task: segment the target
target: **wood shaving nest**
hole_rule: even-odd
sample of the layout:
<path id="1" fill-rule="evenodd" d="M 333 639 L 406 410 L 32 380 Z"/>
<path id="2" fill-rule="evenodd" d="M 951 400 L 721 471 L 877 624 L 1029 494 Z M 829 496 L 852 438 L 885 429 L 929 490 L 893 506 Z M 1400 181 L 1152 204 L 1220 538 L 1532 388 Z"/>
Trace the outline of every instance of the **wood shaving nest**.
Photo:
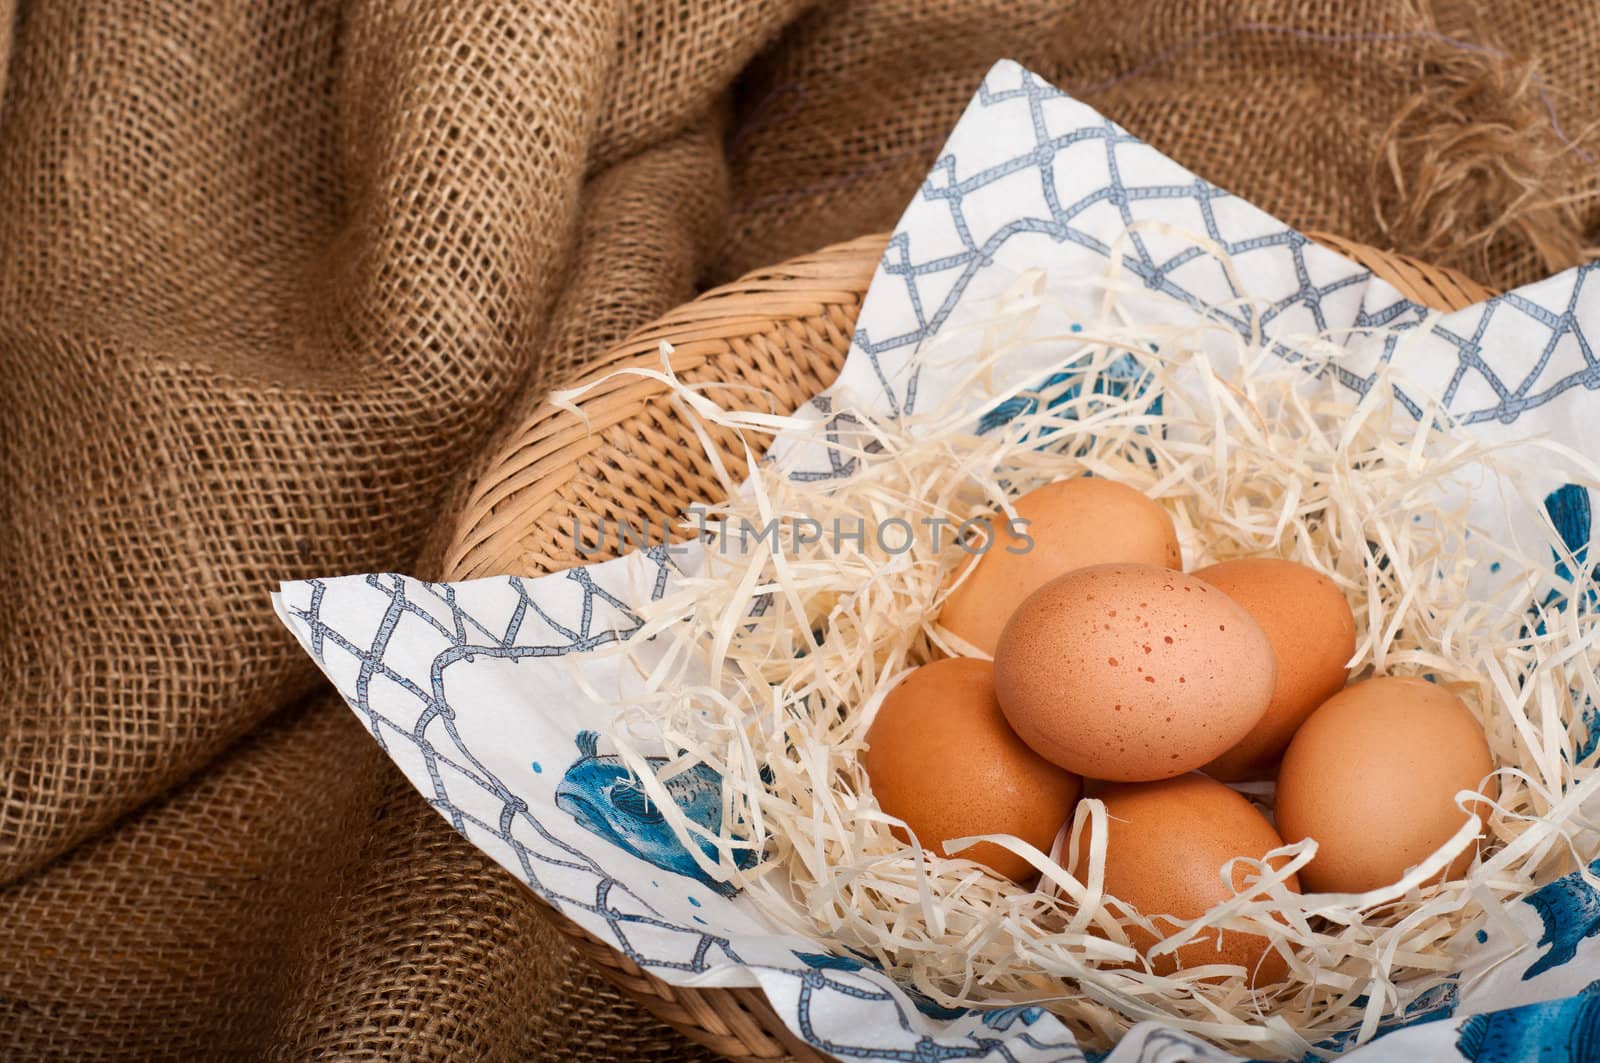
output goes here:
<path id="1" fill-rule="evenodd" d="M 645 675 L 647 692 L 625 706 L 610 736 L 703 869 L 734 884 L 770 922 L 871 962 L 945 1006 L 1041 1005 L 1058 1015 L 1086 1045 L 1106 1047 L 1137 1021 L 1155 1019 L 1250 1056 L 1299 1056 L 1340 1032 L 1370 1039 L 1380 1022 L 1456 976 L 1473 931 L 1490 924 L 1517 934 L 1504 909 L 1542 883 L 1587 865 L 1600 849 L 1584 805 L 1600 785 L 1591 727 L 1600 705 L 1600 611 L 1540 610 L 1564 547 L 1553 533 L 1530 554 L 1469 523 L 1464 500 L 1487 468 L 1498 475 L 1506 506 L 1539 506 L 1541 499 L 1517 497 L 1516 464 L 1533 458 L 1564 470 L 1572 482 L 1600 487 L 1600 468 L 1569 450 L 1533 440 L 1512 451 L 1474 438 L 1433 407 L 1415 421 L 1394 397 L 1403 380 L 1389 367 L 1361 397 L 1329 383 L 1319 370 L 1348 356 L 1350 336 L 1275 337 L 1298 362 L 1224 324 L 1140 326 L 1118 310 L 1118 279 L 1097 278 L 1098 320 L 1073 333 L 1043 326 L 1083 307 L 1083 285 L 1055 287 L 1031 274 L 966 325 L 949 328 L 916 356 L 924 369 L 958 375 L 951 402 L 892 420 L 853 410 L 860 427 L 836 445 L 854 471 L 825 482 L 790 478 L 792 448 L 779 447 L 707 514 L 712 531 L 779 522 L 781 543 L 726 533 L 708 547 L 706 564 L 645 610 L 640 634 L 617 649 Z M 1103 841 L 1090 852 L 1083 880 L 1017 838 L 988 836 L 1040 869 L 1040 888 L 1022 888 L 962 859 L 940 857 L 898 842 L 872 797 L 859 755 L 877 704 L 908 668 L 963 648 L 934 621 L 968 553 L 919 533 L 901 554 L 884 548 L 870 531 L 889 519 L 959 521 L 1005 508 L 1016 495 L 1059 478 L 1091 474 L 1139 488 L 1172 515 L 1190 570 L 1225 559 L 1266 555 L 1297 560 L 1331 577 L 1349 598 L 1359 629 L 1352 675 L 1428 674 L 1461 696 L 1483 725 L 1499 770 L 1462 805 L 1486 811 L 1482 839 L 1474 821 L 1395 885 L 1360 895 L 1298 895 L 1282 883 L 1315 854 L 1312 840 L 1274 851 L 1293 858 L 1273 871 L 1259 861 L 1246 889 L 1165 939 L 1167 951 L 1216 926 L 1269 936 L 1290 962 L 1286 981 L 1253 992 L 1241 967 L 1216 964 L 1155 976 L 1128 945 L 1124 927 L 1150 920 L 1105 895 Z M 782 433 L 820 437 L 815 410 L 788 417 L 725 411 L 714 386 L 680 383 L 663 357 L 663 370 L 621 370 L 660 379 L 707 446 L 709 424 L 733 429 L 753 457 Z M 1047 390 L 993 389 L 991 404 L 1021 395 L 1040 400 L 998 430 L 975 435 L 971 393 L 992 390 L 992 368 L 1010 353 L 1047 344 L 1061 355 L 1034 380 L 1066 374 Z M 724 778 L 724 823 L 717 833 L 685 818 L 662 781 L 701 762 Z M 864 543 L 791 534 L 803 519 L 868 528 Z M 1086 798 L 1056 846 L 1077 848 L 1105 807 Z M 1480 854 L 1462 879 L 1418 886 L 1481 840 Z M 1568 564 L 1578 583 L 1561 589 L 1574 602 L 1594 592 L 1589 566 Z M 664 748 L 681 754 L 655 775 L 643 758 Z M 1270 811 L 1270 785 L 1240 788 Z M 1482 575 L 1491 561 L 1506 575 L 1488 592 Z M 1129 381 L 1130 353 L 1143 375 Z"/>

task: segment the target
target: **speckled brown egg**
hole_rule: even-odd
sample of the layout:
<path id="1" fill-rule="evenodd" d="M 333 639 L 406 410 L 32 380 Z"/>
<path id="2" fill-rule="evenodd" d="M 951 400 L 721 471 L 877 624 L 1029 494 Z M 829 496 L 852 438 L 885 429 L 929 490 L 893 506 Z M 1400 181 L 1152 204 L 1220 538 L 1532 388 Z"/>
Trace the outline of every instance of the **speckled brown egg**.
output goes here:
<path id="1" fill-rule="evenodd" d="M 1136 909 L 1168 934 L 1178 931 L 1177 923 L 1159 916 L 1193 920 L 1245 888 L 1254 871 L 1240 862 L 1232 868 L 1232 889 L 1225 887 L 1221 869 L 1237 857 L 1260 859 L 1283 843 L 1265 816 L 1241 795 L 1203 774 L 1187 774 L 1162 782 L 1107 785 L 1097 794 L 1107 811 L 1105 892 Z M 1209 931 L 1174 952 L 1155 956 L 1151 961 L 1153 971 L 1166 976 L 1181 968 L 1223 963 L 1244 966 L 1254 987 L 1279 982 L 1287 972 L 1287 961 L 1265 936 L 1237 931 Z M 1129 922 L 1124 926 L 1134 947 L 1145 955 L 1160 939 Z M 1079 868 L 1068 868 L 1081 879 L 1087 874 L 1087 854 L 1095 833 L 1091 826 L 1080 845 Z M 1299 890 L 1297 879 L 1289 878 L 1290 889 Z"/>
<path id="2" fill-rule="evenodd" d="M 1014 500 L 1018 518 L 1028 522 L 1023 535 L 1013 535 L 1002 515 L 995 518 L 995 538 L 984 553 L 976 557 L 966 578 L 945 601 L 938 618 L 941 625 L 986 654 L 993 655 L 1002 629 L 1013 611 L 1027 596 L 1052 579 L 1082 567 L 1111 562 L 1126 562 L 1181 569 L 1180 550 L 1172 520 L 1159 505 L 1131 487 L 1098 477 L 1080 477 L 1047 484 Z"/>
<path id="3" fill-rule="evenodd" d="M 944 840 L 984 834 L 1012 834 L 1048 854 L 1061 825 L 1069 819 L 1081 791 L 1081 780 L 1030 750 L 1008 725 L 994 696 L 992 663 L 980 659 L 952 658 L 933 662 L 910 673 L 885 698 L 868 731 L 865 764 L 873 792 L 884 811 L 907 822 L 921 844 L 941 853 Z M 982 843 L 951 855 L 980 862 L 1002 875 L 1022 883 L 1038 873 L 1025 859 L 995 844 Z"/>
<path id="4" fill-rule="evenodd" d="M 1356 624 L 1347 600 L 1331 579 L 1304 565 L 1274 557 L 1228 561 L 1193 572 L 1194 576 L 1225 592 L 1259 623 L 1274 651 L 1277 668 L 1273 694 L 1261 721 L 1236 745 L 1204 768 L 1208 774 L 1225 781 L 1271 778 L 1279 758 L 1301 723 L 1320 705 L 1344 687 L 1348 677 L 1347 665 L 1355 650 Z"/>
<path id="5" fill-rule="evenodd" d="M 1017 609 L 1001 635 L 995 658 L 996 691 L 1005 715 L 1022 739 L 1047 759 L 1078 774 L 1115 781 L 1149 781 L 1177 776 L 1206 764 L 1239 742 L 1264 715 L 1276 680 L 1274 656 L 1266 636 L 1245 610 L 1212 585 L 1173 570 L 1115 563 L 1081 569 L 1045 584 Z"/>
<path id="6" fill-rule="evenodd" d="M 1275 813 L 1280 833 L 1289 842 L 1311 837 L 1318 841 L 1318 853 L 1300 873 L 1307 889 L 1319 892 L 1362 892 L 1391 884 L 1451 838 L 1467 819 L 1482 813 L 1464 811 L 1454 803 L 1457 791 L 1477 789 L 1494 766 L 1483 730 L 1464 703 L 1447 689 L 1419 678 L 1379 677 L 1349 686 L 1313 712 L 1291 741 L 1280 765 Z M 1462 874 L 1472 859 L 1470 848 L 1446 872 L 1450 878 Z"/>

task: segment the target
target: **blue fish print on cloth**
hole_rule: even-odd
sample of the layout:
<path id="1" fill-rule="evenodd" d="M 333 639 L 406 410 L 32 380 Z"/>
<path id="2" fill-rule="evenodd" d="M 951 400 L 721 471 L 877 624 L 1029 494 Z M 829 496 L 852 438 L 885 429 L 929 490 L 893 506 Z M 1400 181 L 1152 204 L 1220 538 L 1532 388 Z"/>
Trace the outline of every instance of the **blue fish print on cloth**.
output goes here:
<path id="1" fill-rule="evenodd" d="M 1019 1023 L 1023 1026 L 1030 1026 L 1043 1016 L 1044 1010 L 1038 1006 L 1020 1005 L 982 1013 L 982 1023 L 992 1029 L 1003 1032 Z"/>
<path id="2" fill-rule="evenodd" d="M 1399 1025 L 1404 1026 L 1412 1026 L 1439 1021 L 1451 1017 L 1457 1004 L 1458 996 L 1458 984 L 1452 980 L 1427 991 L 1414 1000 L 1407 1009 Z"/>
<path id="3" fill-rule="evenodd" d="M 1458 1051 L 1474 1063 L 1589 1063 L 1600 1058 L 1600 981 L 1594 981 L 1574 996 L 1473 1016 L 1461 1026 L 1456 1045 Z"/>
<path id="4" fill-rule="evenodd" d="M 1558 535 L 1580 570 L 1589 562 L 1592 526 L 1592 505 L 1588 490 L 1580 485 L 1569 483 L 1547 495 L 1544 501 L 1544 509 Z M 1554 610 L 1565 610 L 1569 606 L 1571 595 L 1557 588 L 1551 590 L 1533 611 L 1534 619 L 1530 629 L 1537 634 L 1544 634 L 1546 629 L 1542 613 Z M 1566 557 L 1552 547 L 1555 577 L 1569 584 L 1575 582 L 1575 574 Z M 1592 585 L 1576 606 L 1582 613 L 1600 608 L 1600 595 Z M 1600 565 L 1595 568 L 1595 578 L 1600 581 Z"/>
<path id="5" fill-rule="evenodd" d="M 1593 529 L 1592 504 L 1589 491 L 1580 485 L 1570 483 L 1546 495 L 1543 508 L 1580 572 L 1587 565 L 1591 556 L 1591 537 Z M 1555 587 L 1548 592 L 1541 602 L 1530 609 L 1531 618 L 1521 634 L 1546 634 L 1546 617 L 1550 612 L 1567 610 L 1573 595 Z M 1581 763 L 1593 755 L 1600 746 L 1600 712 L 1592 707 L 1583 712 L 1584 735 L 1574 751 L 1575 762 Z M 1593 570 L 1594 582 L 1584 593 L 1576 608 L 1581 613 L 1600 611 L 1600 594 L 1595 587 L 1600 584 L 1600 564 Z M 1574 570 L 1566 557 L 1552 547 L 1554 575 L 1569 584 L 1576 582 Z"/>
<path id="6" fill-rule="evenodd" d="M 580 757 L 567 770 L 556 791 L 555 806 L 573 816 L 580 826 L 660 869 L 693 878 L 728 898 L 737 894 L 737 887 L 709 876 L 694 860 L 632 772 L 617 755 L 599 755 L 597 733 L 583 730 L 576 738 Z M 699 763 L 662 784 L 688 819 L 711 831 L 720 831 L 722 823 L 722 778 L 715 769 Z M 759 853 L 743 849 L 735 859 L 736 866 L 745 870 L 758 863 Z M 708 840 L 696 839 L 705 854 L 715 861 L 716 849 Z M 653 772 L 669 762 L 664 756 L 646 758 Z"/>
<path id="7" fill-rule="evenodd" d="M 1379 1035 L 1402 1028 L 1436 1022 L 1451 1017 L 1457 1004 L 1459 990 L 1456 981 L 1450 980 L 1421 993 L 1398 1015 L 1389 1015 L 1378 1024 Z M 1352 1047 L 1359 1033 L 1359 1025 L 1342 1031 L 1317 1043 L 1316 1048 L 1324 1052 L 1343 1052 Z M 1301 1063 L 1325 1063 L 1324 1057 L 1317 1052 L 1310 1052 L 1302 1057 Z M 1368 999 L 1364 995 L 1356 998 L 1355 1006 L 1364 1006 Z"/>
<path id="8" fill-rule="evenodd" d="M 1580 566 L 1587 561 L 1592 525 L 1592 508 L 1588 489 L 1576 484 L 1567 484 L 1546 496 L 1544 503 L 1546 511 L 1563 542 Z M 1555 569 L 1558 576 L 1570 582 L 1574 576 L 1565 559 L 1557 553 Z"/>
<path id="9" fill-rule="evenodd" d="M 1579 942 L 1600 933 L 1600 894 L 1586 883 L 1579 873 L 1575 872 L 1535 890 L 1523 899 L 1537 911 L 1543 925 L 1543 932 L 1537 944 L 1548 948 L 1543 955 L 1522 975 L 1524 981 L 1572 961 Z M 1589 866 L 1591 872 L 1600 873 L 1600 860 Z"/>
<path id="10" fill-rule="evenodd" d="M 827 953 L 798 952 L 793 954 L 808 967 L 814 970 L 834 970 L 850 972 L 860 971 L 870 966 L 867 962 L 850 957 L 840 956 Z"/>
<path id="11" fill-rule="evenodd" d="M 1040 397 L 1056 388 L 1061 389 L 1049 397 L 1045 407 L 1047 411 L 1055 411 L 1078 396 L 1081 391 L 1081 371 L 1064 371 L 1051 374 L 1034 389 L 998 403 L 980 417 L 977 428 L 978 434 L 985 434 L 1014 420 L 1020 416 L 1037 412 L 1040 406 Z M 1119 398 L 1131 395 L 1136 397 L 1148 387 L 1149 378 L 1143 365 L 1131 354 L 1123 354 L 1102 371 L 1091 392 L 1095 394 L 1109 394 Z M 1151 404 L 1150 411 L 1153 415 L 1161 414 L 1161 399 L 1158 395 Z M 1055 429 L 1047 427 L 1041 430 L 1040 435 L 1049 435 Z"/>

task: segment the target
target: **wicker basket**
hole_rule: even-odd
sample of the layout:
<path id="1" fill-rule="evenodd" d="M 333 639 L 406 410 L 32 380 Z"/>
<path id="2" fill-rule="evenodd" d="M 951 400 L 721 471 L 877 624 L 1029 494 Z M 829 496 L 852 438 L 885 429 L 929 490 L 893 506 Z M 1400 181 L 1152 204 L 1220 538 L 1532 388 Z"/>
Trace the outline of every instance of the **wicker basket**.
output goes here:
<path id="1" fill-rule="evenodd" d="M 575 517 L 583 528 L 597 527 L 596 517 L 635 522 L 653 515 L 679 513 L 693 502 L 713 500 L 719 491 L 700 444 L 676 416 L 659 383 L 630 376 L 612 380 L 580 401 L 587 421 L 545 405 L 523 424 L 474 489 L 446 556 L 446 578 L 457 580 L 501 574 L 540 574 L 611 556 L 603 551 L 579 558 L 571 537 Z M 832 382 L 843 362 L 860 305 L 887 238 L 874 234 L 744 276 L 672 311 L 596 361 L 585 378 L 591 380 L 625 364 L 659 367 L 659 341 L 674 345 L 673 368 L 684 381 L 734 381 L 755 387 L 719 393 L 719 401 L 791 411 Z M 539 908 L 620 991 L 697 1043 L 734 1060 L 823 1059 L 788 1030 L 757 989 L 681 989 L 661 981 L 540 902 Z M 1491 291 L 1455 272 L 1335 237 L 1313 233 L 1315 239 L 1369 268 L 1412 300 L 1444 311 L 1489 298 Z M 723 446 L 728 471 L 737 476 L 746 472 L 738 448 Z"/>

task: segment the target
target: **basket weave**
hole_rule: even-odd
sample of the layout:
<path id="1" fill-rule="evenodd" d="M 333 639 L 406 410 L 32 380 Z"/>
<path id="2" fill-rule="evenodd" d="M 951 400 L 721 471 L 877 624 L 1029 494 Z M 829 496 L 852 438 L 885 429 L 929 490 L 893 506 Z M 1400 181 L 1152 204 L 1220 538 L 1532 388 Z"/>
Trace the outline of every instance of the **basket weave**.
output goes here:
<path id="1" fill-rule="evenodd" d="M 720 496 L 718 482 L 699 441 L 675 413 L 661 383 L 630 376 L 611 380 L 579 401 L 585 420 L 547 405 L 522 424 L 473 490 L 446 555 L 446 577 L 457 580 L 504 574 L 542 574 L 615 555 L 603 542 L 585 544 L 592 552 L 580 556 L 573 541 L 574 526 L 592 531 L 605 521 L 658 519 Z M 787 414 L 831 383 L 842 366 L 862 299 L 888 237 L 873 234 L 750 274 L 685 304 L 638 332 L 591 365 L 584 382 L 628 364 L 658 369 L 660 341 L 673 344 L 672 368 L 686 382 L 732 381 L 753 387 L 719 392 L 719 402 Z M 540 901 L 539 908 L 599 971 L 629 997 L 695 1042 L 734 1060 L 819 1060 L 824 1058 L 789 1031 L 757 989 L 684 989 L 662 982 Z M 1439 310 L 1455 310 L 1491 296 L 1492 291 L 1456 272 L 1324 234 L 1312 234 L 1317 241 L 1362 264 L 1412 300 Z M 747 470 L 730 431 L 715 435 L 729 473 L 738 478 Z"/>

